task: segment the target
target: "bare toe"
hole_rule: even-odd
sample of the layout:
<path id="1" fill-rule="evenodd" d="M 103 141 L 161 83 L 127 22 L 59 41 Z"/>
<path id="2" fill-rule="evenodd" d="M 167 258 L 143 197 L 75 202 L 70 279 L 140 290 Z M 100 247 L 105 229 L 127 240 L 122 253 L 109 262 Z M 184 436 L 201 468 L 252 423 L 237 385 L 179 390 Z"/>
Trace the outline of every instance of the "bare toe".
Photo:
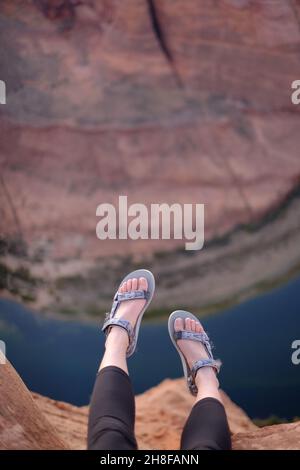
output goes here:
<path id="1" fill-rule="evenodd" d="M 126 290 L 126 284 L 124 281 L 121 286 L 119 291 L 122 293 L 124 293 Z"/>
<path id="2" fill-rule="evenodd" d="M 178 345 L 181 351 L 187 360 L 190 366 L 196 361 L 200 359 L 203 359 L 208 357 L 207 351 L 204 346 L 204 345 L 199 342 L 192 341 L 188 339 L 178 339 Z M 174 331 L 188 331 L 200 333 L 205 332 L 200 322 L 192 318 L 188 317 L 184 319 L 179 317 L 175 319 L 174 326 Z"/>
<path id="3" fill-rule="evenodd" d="M 148 287 L 148 283 L 146 278 L 142 277 L 140 277 L 138 281 L 139 290 L 142 290 L 147 291 Z"/>
<path id="4" fill-rule="evenodd" d="M 138 290 L 138 279 L 136 278 L 132 278 L 132 290 Z"/>
<path id="5" fill-rule="evenodd" d="M 174 327 L 175 331 L 180 331 L 184 330 L 184 326 L 183 319 L 181 318 L 176 318 L 174 323 Z"/>
<path id="6" fill-rule="evenodd" d="M 190 318 L 186 318 L 185 321 L 185 330 L 191 331 L 191 320 Z"/>

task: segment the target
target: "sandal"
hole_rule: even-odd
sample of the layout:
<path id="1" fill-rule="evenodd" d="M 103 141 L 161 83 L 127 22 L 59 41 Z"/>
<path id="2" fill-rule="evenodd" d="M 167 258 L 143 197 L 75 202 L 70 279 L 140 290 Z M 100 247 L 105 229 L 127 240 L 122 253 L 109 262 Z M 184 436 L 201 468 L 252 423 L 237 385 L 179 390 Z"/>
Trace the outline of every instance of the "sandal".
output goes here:
<path id="1" fill-rule="evenodd" d="M 192 331 L 175 331 L 174 327 L 174 323 L 177 318 L 180 318 L 184 320 L 187 318 L 193 319 L 198 322 L 199 321 L 192 313 L 181 310 L 177 310 L 172 313 L 169 318 L 168 325 L 169 334 L 174 345 L 180 356 L 188 388 L 192 395 L 197 396 L 198 390 L 195 380 L 196 375 L 199 369 L 203 367 L 213 367 L 216 373 L 219 372 L 221 365 L 221 361 L 213 359 L 212 348 L 209 338 L 205 332 L 199 333 Z M 208 355 L 208 358 L 201 359 L 195 362 L 191 369 L 187 360 L 177 344 L 177 341 L 182 339 L 201 342 L 204 346 Z"/>
<path id="2" fill-rule="evenodd" d="M 129 345 L 127 350 L 126 357 L 130 357 L 134 352 L 136 348 L 140 325 L 143 315 L 150 303 L 153 297 L 155 289 L 155 280 L 153 275 L 149 270 L 140 269 L 132 272 L 125 277 L 120 284 L 118 289 L 114 297 L 111 311 L 106 314 L 102 330 L 107 336 L 109 333 L 113 325 L 118 325 L 126 330 L 129 338 Z M 146 302 L 137 319 L 135 326 L 133 328 L 127 319 L 120 319 L 115 317 L 118 308 L 121 302 L 135 299 L 146 299 Z M 133 278 L 139 278 L 142 277 L 147 278 L 148 286 L 147 291 L 142 290 L 138 290 L 122 293 L 118 292 L 123 282 Z"/>

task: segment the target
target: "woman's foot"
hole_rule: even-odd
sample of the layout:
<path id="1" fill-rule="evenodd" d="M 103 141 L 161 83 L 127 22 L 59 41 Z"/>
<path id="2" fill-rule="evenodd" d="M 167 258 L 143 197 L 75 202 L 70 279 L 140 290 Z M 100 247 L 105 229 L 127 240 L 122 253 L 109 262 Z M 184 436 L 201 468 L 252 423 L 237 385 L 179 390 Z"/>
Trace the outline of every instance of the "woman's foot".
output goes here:
<path id="1" fill-rule="evenodd" d="M 126 300 L 119 305 L 115 314 L 115 318 L 123 319 L 129 321 L 132 327 L 134 327 L 139 316 L 146 302 L 146 299 L 136 299 L 132 300 Z M 113 325 L 107 337 L 106 344 L 106 348 L 112 345 L 115 347 L 121 348 L 126 350 L 128 346 L 129 342 L 127 331 L 119 326 Z M 146 277 L 141 277 L 139 278 L 133 278 L 126 281 L 121 285 L 118 291 L 119 293 L 123 293 L 138 290 L 142 290 L 147 291 L 148 287 L 148 283 Z"/>
<path id="2" fill-rule="evenodd" d="M 195 378 L 195 382 L 198 388 L 198 399 L 203 398 L 203 395 L 213 396 L 217 395 L 216 398 L 220 399 L 218 391 L 219 383 L 215 371 L 212 367 L 203 367 L 198 370 Z M 188 362 L 190 369 L 197 360 L 209 358 L 208 357 L 207 351 L 202 343 L 185 339 L 181 339 L 176 342 L 178 346 Z M 174 325 L 175 331 L 191 331 L 197 333 L 203 333 L 204 330 L 200 322 L 193 319 L 187 318 L 185 320 L 181 318 L 176 318 Z"/>

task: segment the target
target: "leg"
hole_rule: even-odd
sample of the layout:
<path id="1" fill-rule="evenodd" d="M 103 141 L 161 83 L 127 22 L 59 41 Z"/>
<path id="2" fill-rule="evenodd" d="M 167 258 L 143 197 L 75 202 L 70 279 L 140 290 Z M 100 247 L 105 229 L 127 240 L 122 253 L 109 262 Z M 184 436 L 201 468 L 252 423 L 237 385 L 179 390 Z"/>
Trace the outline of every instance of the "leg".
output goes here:
<path id="1" fill-rule="evenodd" d="M 120 368 L 113 366 L 109 366 L 102 369 L 97 376 L 92 396 L 89 415 L 88 432 L 88 450 L 129 450 L 136 449 L 137 445 L 134 434 L 135 408 L 134 396 L 129 376 Z"/>
<path id="2" fill-rule="evenodd" d="M 227 419 L 221 396 L 219 390 L 219 383 L 214 370 L 212 367 L 205 367 L 198 370 L 195 380 L 198 390 L 198 394 L 190 415 L 186 423 L 182 434 L 181 443 L 181 449 L 194 450 L 226 450 L 231 448 L 231 441 L 229 428 Z M 179 340 L 178 344 L 188 361 L 190 366 L 197 360 L 208 357 L 204 346 L 200 343 L 187 340 Z M 191 319 L 186 319 L 184 323 L 183 319 L 177 318 L 174 325 L 176 331 L 188 330 L 200 333 L 204 331 L 201 324 Z"/>
<path id="3" fill-rule="evenodd" d="M 225 411 L 223 404 L 218 400 L 212 397 L 208 397 L 196 402 L 184 427 L 181 439 L 181 449 L 192 450 L 231 450 L 231 440 L 229 428 Z"/>
<path id="4" fill-rule="evenodd" d="M 127 369 L 126 357 L 126 353 L 128 345 L 128 336 L 126 331 L 117 325 L 112 327 L 106 340 L 105 351 L 98 373 L 92 396 L 89 415 L 88 434 L 88 449 L 101 450 L 129 450 L 136 449 L 137 445 L 134 433 L 135 409 L 134 395 Z M 141 310 L 145 304 L 145 300 L 132 300 L 124 302 L 120 305 L 116 313 L 116 317 L 125 319 L 134 325 Z M 120 291 L 123 292 L 140 289 L 147 290 L 147 281 L 144 277 L 139 279 L 133 279 L 122 284 Z"/>

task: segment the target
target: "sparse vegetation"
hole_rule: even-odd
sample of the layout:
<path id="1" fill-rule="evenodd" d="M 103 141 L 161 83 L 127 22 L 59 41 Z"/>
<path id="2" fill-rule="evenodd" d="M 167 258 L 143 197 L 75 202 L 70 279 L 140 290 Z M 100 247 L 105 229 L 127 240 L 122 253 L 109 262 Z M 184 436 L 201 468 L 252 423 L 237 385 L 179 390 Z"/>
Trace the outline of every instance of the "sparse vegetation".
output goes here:
<path id="1" fill-rule="evenodd" d="M 11 269 L 5 263 L 0 263 L 0 290 L 6 290 L 15 296 L 21 298 L 25 302 L 34 302 L 36 298 L 35 290 L 42 281 L 32 276 L 28 268 L 24 266 L 21 266 L 15 269 Z"/>
<path id="2" fill-rule="evenodd" d="M 78 315 L 78 313 L 75 308 L 70 307 L 65 305 L 66 306 L 63 306 L 59 307 L 58 313 L 63 315 L 70 316 L 74 316 Z"/>
<path id="3" fill-rule="evenodd" d="M 20 237 L 9 237 L 11 238 L 0 236 L 0 256 L 4 256 L 6 254 L 10 254 L 19 258 L 25 258 L 27 255 L 27 246 L 24 240 Z"/>
<path id="4" fill-rule="evenodd" d="M 291 420 L 287 420 L 286 418 L 282 418 L 275 415 L 272 415 L 267 418 L 263 419 L 258 419 L 260 418 L 253 419 L 254 424 L 258 426 L 258 427 L 262 427 L 274 425 L 287 423 L 300 421 L 300 417 L 297 416 L 295 417 Z"/>
<path id="5" fill-rule="evenodd" d="M 80 287 L 87 282 L 85 277 L 79 274 L 77 274 L 73 276 L 62 276 L 56 279 L 55 282 L 55 287 L 59 289 L 62 289 L 70 287 L 78 288 Z"/>

